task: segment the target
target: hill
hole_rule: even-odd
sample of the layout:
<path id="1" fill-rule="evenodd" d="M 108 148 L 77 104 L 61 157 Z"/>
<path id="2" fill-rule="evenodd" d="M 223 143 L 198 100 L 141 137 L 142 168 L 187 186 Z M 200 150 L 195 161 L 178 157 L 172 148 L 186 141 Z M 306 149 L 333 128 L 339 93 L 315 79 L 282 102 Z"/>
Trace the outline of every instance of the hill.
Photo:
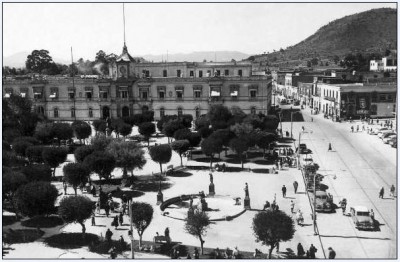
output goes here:
<path id="1" fill-rule="evenodd" d="M 3 57 L 3 66 L 7 66 L 11 68 L 15 67 L 16 68 L 20 68 L 25 67 L 25 61 L 27 60 L 27 56 L 31 54 L 32 53 L 27 51 L 23 51 L 12 55 L 11 56 Z M 67 64 L 72 63 L 60 58 L 54 58 L 53 56 L 53 61 L 57 63 L 63 64 Z"/>
<path id="2" fill-rule="evenodd" d="M 301 42 L 293 46 L 272 53 L 250 57 L 248 58 L 257 62 L 267 61 L 274 63 L 278 63 L 291 64 L 295 63 L 304 65 L 304 60 L 310 60 L 317 57 L 320 61 L 327 60 L 333 60 L 334 56 L 342 58 L 349 53 L 359 53 L 363 54 L 372 53 L 378 53 L 383 54 L 386 49 L 396 49 L 397 45 L 397 10 L 389 8 L 382 8 L 380 9 L 374 9 L 364 12 L 344 17 L 331 22 L 320 28 L 317 32 Z"/>

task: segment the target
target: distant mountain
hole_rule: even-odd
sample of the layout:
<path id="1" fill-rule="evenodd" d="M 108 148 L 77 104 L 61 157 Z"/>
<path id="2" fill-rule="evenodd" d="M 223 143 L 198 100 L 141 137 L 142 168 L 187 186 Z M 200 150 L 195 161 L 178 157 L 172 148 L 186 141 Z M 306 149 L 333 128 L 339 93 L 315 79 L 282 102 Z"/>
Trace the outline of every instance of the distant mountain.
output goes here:
<path id="1" fill-rule="evenodd" d="M 27 56 L 31 54 L 31 52 L 23 51 L 18 53 L 17 53 L 7 57 L 3 57 L 3 66 L 13 67 L 18 68 L 25 67 L 25 62 L 27 58 Z M 62 64 L 70 64 L 70 61 L 66 61 L 66 60 L 53 57 L 52 57 L 54 62 Z"/>
<path id="2" fill-rule="evenodd" d="M 342 58 L 348 53 L 384 53 L 386 49 L 397 49 L 397 10 L 389 8 L 382 8 L 380 9 L 374 9 L 337 19 L 322 27 L 314 34 L 296 45 L 267 54 L 253 56 L 249 59 L 257 62 L 264 61 L 274 62 L 291 61 L 310 59 L 314 58 L 323 59 L 331 59 L 336 55 Z"/>
<path id="3" fill-rule="evenodd" d="M 172 54 L 168 54 L 168 62 L 180 62 L 184 61 L 193 62 L 202 62 L 203 60 L 212 61 L 220 61 L 218 62 L 226 61 L 230 61 L 233 59 L 239 61 L 248 58 L 249 54 L 242 53 L 237 51 L 218 51 L 214 52 L 210 51 L 206 51 L 202 52 L 180 53 Z M 167 59 L 166 54 L 162 55 L 145 55 L 141 57 L 148 61 L 161 62 L 162 60 L 166 61 Z"/>

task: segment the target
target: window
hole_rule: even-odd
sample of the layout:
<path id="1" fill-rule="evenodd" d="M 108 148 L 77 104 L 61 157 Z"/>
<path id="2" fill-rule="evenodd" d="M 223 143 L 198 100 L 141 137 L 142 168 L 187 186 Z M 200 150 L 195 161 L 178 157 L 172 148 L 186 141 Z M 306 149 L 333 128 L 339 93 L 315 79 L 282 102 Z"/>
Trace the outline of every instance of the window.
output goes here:
<path id="1" fill-rule="evenodd" d="M 159 97 L 160 99 L 164 99 L 165 97 L 165 93 L 162 89 L 162 92 L 160 89 L 159 93 Z"/>
<path id="2" fill-rule="evenodd" d="M 43 106 L 39 106 L 36 108 L 36 112 L 40 115 L 44 115 L 44 107 Z"/>
<path id="3" fill-rule="evenodd" d="M 150 74 L 149 70 L 142 70 L 142 76 L 145 77 L 149 77 L 150 75 Z"/>
<path id="4" fill-rule="evenodd" d="M 229 74 L 229 70 L 225 70 L 224 73 L 225 76 L 228 76 Z"/>
<path id="5" fill-rule="evenodd" d="M 167 77 L 167 70 L 163 70 L 163 77 Z"/>
<path id="6" fill-rule="evenodd" d="M 89 118 L 92 118 L 93 116 L 93 112 L 92 108 L 90 108 L 88 109 L 89 113 Z"/>
<path id="7" fill-rule="evenodd" d="M 148 95 L 147 91 L 144 91 L 140 94 L 142 94 L 141 98 L 142 96 L 142 99 L 147 100 L 148 96 Z"/>
<path id="8" fill-rule="evenodd" d="M 164 108 L 160 108 L 160 118 L 163 118 L 165 115 L 165 109 Z"/>
<path id="9" fill-rule="evenodd" d="M 93 92 L 89 91 L 84 92 L 86 93 L 86 99 L 91 100 L 92 98 L 92 93 Z"/>
<path id="10" fill-rule="evenodd" d="M 200 98 L 201 96 L 201 90 L 195 90 L 194 93 L 195 98 Z"/>
<path id="11" fill-rule="evenodd" d="M 190 72 L 190 77 L 194 77 L 194 71 L 192 69 Z"/>
<path id="12" fill-rule="evenodd" d="M 69 90 L 68 93 L 69 100 L 70 99 L 74 99 L 75 97 L 75 92 L 73 90 Z"/>
<path id="13" fill-rule="evenodd" d="M 34 99 L 42 99 L 42 92 L 34 92 Z"/>
<path id="14" fill-rule="evenodd" d="M 128 91 L 126 90 L 122 91 L 120 91 L 120 97 L 123 98 L 128 98 Z"/>
<path id="15" fill-rule="evenodd" d="M 376 103 L 377 101 L 377 99 L 378 97 L 376 92 L 372 92 L 371 97 L 371 101 L 372 103 Z"/>
<path id="16" fill-rule="evenodd" d="M 211 70 L 207 70 L 207 77 L 210 77 L 211 75 Z"/>
<path id="17" fill-rule="evenodd" d="M 181 77 L 181 70 L 177 70 L 177 77 Z"/>
<path id="18" fill-rule="evenodd" d="M 103 91 L 101 92 L 100 93 L 100 97 L 103 99 L 107 99 L 108 97 L 108 92 Z"/>
<path id="19" fill-rule="evenodd" d="M 58 118 L 59 117 L 59 113 L 58 108 L 54 108 L 53 112 L 54 110 L 54 118 Z"/>
<path id="20" fill-rule="evenodd" d="M 216 70 L 216 76 L 220 76 L 221 72 L 220 70 Z"/>
<path id="21" fill-rule="evenodd" d="M 182 108 L 178 108 L 178 116 L 182 116 L 183 112 L 182 114 Z"/>
<path id="22" fill-rule="evenodd" d="M 181 90 L 177 90 L 176 93 L 176 95 L 178 99 L 182 99 L 183 97 L 183 91 Z"/>
<path id="23" fill-rule="evenodd" d="M 392 96 L 393 95 L 389 94 L 387 96 L 387 101 L 392 102 L 393 100 Z"/>
<path id="24" fill-rule="evenodd" d="M 75 108 L 71 108 L 71 117 L 74 118 L 75 118 Z"/>
<path id="25" fill-rule="evenodd" d="M 203 76 L 203 71 L 201 69 L 199 72 L 199 77 L 202 78 Z"/>
<path id="26" fill-rule="evenodd" d="M 242 74 L 242 70 L 238 70 L 238 74 L 241 78 Z"/>
<path id="27" fill-rule="evenodd" d="M 379 97 L 379 101 L 381 102 L 385 102 L 386 100 L 386 94 L 380 94 Z"/>
<path id="28" fill-rule="evenodd" d="M 250 90 L 250 96 L 251 98 L 255 98 L 257 95 L 257 90 Z"/>

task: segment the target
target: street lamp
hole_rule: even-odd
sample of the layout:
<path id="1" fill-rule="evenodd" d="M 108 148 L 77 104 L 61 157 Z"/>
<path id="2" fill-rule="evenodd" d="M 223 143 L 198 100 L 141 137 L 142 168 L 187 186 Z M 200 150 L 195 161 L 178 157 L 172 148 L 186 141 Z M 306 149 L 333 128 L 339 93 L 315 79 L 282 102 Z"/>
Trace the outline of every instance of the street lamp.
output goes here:
<path id="1" fill-rule="evenodd" d="M 133 232 L 132 215 L 132 200 L 131 200 L 127 203 L 129 203 L 129 208 L 130 224 L 130 231 L 131 233 L 129 237 L 131 241 L 131 258 L 134 259 L 134 241 Z"/>

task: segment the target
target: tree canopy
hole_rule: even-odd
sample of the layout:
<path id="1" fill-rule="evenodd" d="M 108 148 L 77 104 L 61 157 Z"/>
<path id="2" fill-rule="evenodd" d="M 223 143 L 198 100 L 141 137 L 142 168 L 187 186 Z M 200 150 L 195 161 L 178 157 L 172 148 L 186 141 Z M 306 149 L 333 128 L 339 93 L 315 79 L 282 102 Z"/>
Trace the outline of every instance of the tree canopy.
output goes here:
<path id="1" fill-rule="evenodd" d="M 140 124 L 139 123 L 139 128 L 138 130 L 141 135 L 143 135 L 148 143 L 148 147 L 149 145 L 149 140 L 152 134 L 154 134 L 156 130 L 155 124 L 151 122 L 145 122 Z"/>
<path id="2" fill-rule="evenodd" d="M 190 147 L 190 144 L 188 140 L 177 140 L 171 143 L 171 145 L 172 149 L 179 154 L 181 162 L 181 166 L 183 166 L 182 159 L 182 154 L 188 151 Z"/>
<path id="3" fill-rule="evenodd" d="M 110 179 L 112 171 L 114 170 L 116 163 L 114 156 L 109 153 L 102 151 L 96 151 L 84 158 L 83 164 L 87 166 L 91 172 L 94 172 L 98 174 L 100 179 L 103 178 L 107 180 Z"/>
<path id="4" fill-rule="evenodd" d="M 90 125 L 84 121 L 74 121 L 71 125 L 71 126 L 76 137 L 76 138 L 80 140 L 88 138 L 91 134 L 92 130 Z"/>
<path id="5" fill-rule="evenodd" d="M 137 230 L 139 237 L 139 247 L 141 247 L 143 233 L 150 224 L 152 220 L 153 216 L 153 209 L 151 205 L 147 203 L 137 202 L 132 202 L 131 204 L 132 218 L 132 223 L 136 230 Z"/>
<path id="6" fill-rule="evenodd" d="M 72 186 L 75 192 L 75 197 L 77 194 L 77 190 L 78 186 L 82 184 L 86 184 L 87 181 L 90 174 L 90 170 L 84 165 L 80 163 L 67 163 L 63 168 L 64 178 L 66 182 Z"/>
<path id="7" fill-rule="evenodd" d="M 210 168 L 212 168 L 212 161 L 214 157 L 214 154 L 219 154 L 222 150 L 222 140 L 218 138 L 212 137 L 208 137 L 202 141 L 201 146 L 202 151 L 205 155 L 210 157 Z"/>
<path id="8" fill-rule="evenodd" d="M 31 54 L 30 55 L 29 54 L 25 63 L 27 69 L 32 71 L 36 73 L 42 73 L 43 70 L 48 69 L 54 64 L 54 63 L 51 56 L 49 55 L 49 51 L 43 49 L 41 50 L 33 50 Z"/>
<path id="9" fill-rule="evenodd" d="M 204 254 L 203 246 L 205 241 L 203 239 L 206 233 L 208 228 L 209 228 L 210 222 L 208 215 L 204 212 L 193 212 L 195 213 L 189 216 L 188 214 L 186 221 L 185 226 L 184 228 L 186 232 L 196 237 L 200 240 L 201 248 L 201 253 Z"/>
<path id="10" fill-rule="evenodd" d="M 159 163 L 160 167 L 160 171 L 162 175 L 162 164 L 168 163 L 170 160 L 172 155 L 172 151 L 170 146 L 167 144 L 161 144 L 163 145 L 159 145 L 151 147 L 150 148 L 149 153 L 153 161 Z"/>
<path id="11" fill-rule="evenodd" d="M 248 149 L 248 144 L 246 140 L 247 139 L 237 138 L 233 138 L 230 142 L 230 148 L 237 153 L 240 158 L 242 167 L 243 169 L 243 153 L 247 151 Z"/>
<path id="12" fill-rule="evenodd" d="M 71 196 L 61 199 L 58 211 L 59 216 L 67 223 L 79 223 L 82 227 L 82 233 L 84 236 L 86 229 L 84 223 L 86 219 L 90 218 L 94 210 L 94 204 L 88 197 L 84 196 Z"/>
<path id="13" fill-rule="evenodd" d="M 53 168 L 53 177 L 55 174 L 55 169 L 62 163 L 66 161 L 68 153 L 67 149 L 58 147 L 45 147 L 42 152 L 42 157 L 44 162 L 52 168 Z"/>

